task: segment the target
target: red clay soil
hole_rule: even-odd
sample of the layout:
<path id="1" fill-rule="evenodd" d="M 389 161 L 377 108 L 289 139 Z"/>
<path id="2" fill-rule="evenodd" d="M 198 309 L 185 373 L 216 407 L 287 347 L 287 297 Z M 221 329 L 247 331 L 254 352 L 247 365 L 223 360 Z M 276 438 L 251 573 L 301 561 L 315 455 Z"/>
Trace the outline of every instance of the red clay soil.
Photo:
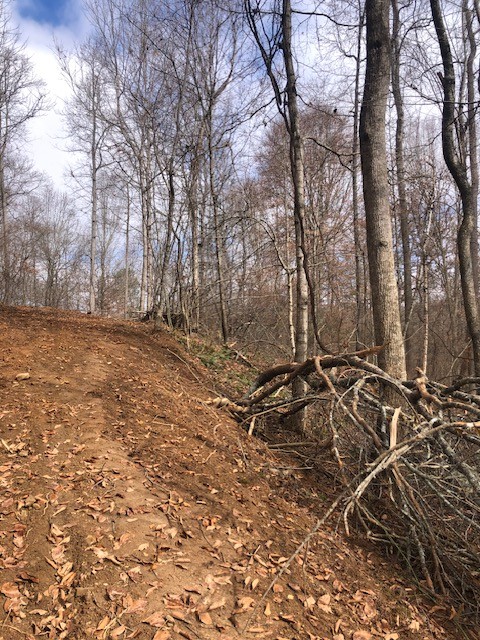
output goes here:
<path id="1" fill-rule="evenodd" d="M 287 640 L 405 640 L 461 637 L 443 629 L 435 616 L 443 611 L 423 600 L 398 567 L 371 551 L 356 547 L 340 533 L 325 527 L 282 574 L 282 568 L 315 523 L 315 519 L 278 472 L 278 467 L 285 464 L 263 443 L 245 433 L 227 414 L 209 407 L 211 380 L 202 364 L 185 352 L 171 334 L 139 325 L 48 309 L 0 308 L 0 607 L 0 640 L 43 638 L 171 640 L 233 640 L 239 638 Z"/>

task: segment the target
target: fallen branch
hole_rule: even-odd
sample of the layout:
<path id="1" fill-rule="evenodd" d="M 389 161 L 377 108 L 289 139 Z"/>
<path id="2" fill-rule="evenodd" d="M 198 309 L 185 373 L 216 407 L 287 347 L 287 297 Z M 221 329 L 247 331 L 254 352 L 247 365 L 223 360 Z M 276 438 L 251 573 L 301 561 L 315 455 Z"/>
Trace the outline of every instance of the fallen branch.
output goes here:
<path id="1" fill-rule="evenodd" d="M 341 511 L 347 534 L 353 526 L 363 528 L 371 539 L 393 546 L 432 593 L 448 596 L 457 610 L 463 609 L 463 621 L 475 627 L 480 621 L 480 525 L 476 524 L 480 516 L 480 396 L 464 390 L 470 385 L 480 386 L 480 379 L 466 378 L 448 387 L 431 381 L 419 369 L 415 380 L 405 381 L 395 379 L 364 358 L 378 353 L 380 349 L 375 347 L 358 352 L 312 357 L 301 363 L 285 363 L 274 366 L 261 373 L 244 396 L 238 400 L 214 399 L 215 406 L 224 406 L 243 424 L 250 424 L 251 419 L 271 420 L 284 418 L 292 408 L 307 406 L 312 424 L 308 436 L 299 442 L 269 445 L 274 449 L 317 446 L 316 457 L 325 443 L 340 471 L 342 482 L 342 491 L 319 522 L 323 523 L 335 510 Z M 293 381 L 300 376 L 307 384 L 307 394 L 302 398 L 293 398 L 291 388 Z M 317 524 L 285 565 L 285 569 L 319 528 Z M 396 392 L 386 396 L 398 406 L 386 405 L 383 390 L 386 385 Z M 322 433 L 322 439 L 314 440 L 311 433 Z M 321 429 L 315 428 L 317 420 L 321 420 Z"/>

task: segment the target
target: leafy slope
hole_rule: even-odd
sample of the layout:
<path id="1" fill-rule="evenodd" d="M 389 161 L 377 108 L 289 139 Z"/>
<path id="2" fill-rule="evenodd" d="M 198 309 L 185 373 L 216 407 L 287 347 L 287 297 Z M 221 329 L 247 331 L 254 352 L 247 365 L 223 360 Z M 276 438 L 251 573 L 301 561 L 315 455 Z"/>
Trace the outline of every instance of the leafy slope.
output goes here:
<path id="1" fill-rule="evenodd" d="M 398 568 L 364 548 L 357 548 L 333 530 L 325 527 L 282 574 L 282 567 L 316 520 L 304 502 L 322 507 L 314 491 L 277 472 L 281 464 L 265 445 L 244 433 L 228 416 L 207 406 L 212 381 L 201 364 L 189 357 L 166 331 L 153 334 L 146 327 L 46 309 L 5 309 L 1 309 L 0 413 L 0 604 L 4 612 L 0 635 L 5 640 L 21 638 L 135 638 L 148 640 L 263 638 L 274 640 L 367 640 L 371 638 L 399 640 L 459 637 L 442 629 Z M 436 614 L 449 615 L 438 606 Z"/>

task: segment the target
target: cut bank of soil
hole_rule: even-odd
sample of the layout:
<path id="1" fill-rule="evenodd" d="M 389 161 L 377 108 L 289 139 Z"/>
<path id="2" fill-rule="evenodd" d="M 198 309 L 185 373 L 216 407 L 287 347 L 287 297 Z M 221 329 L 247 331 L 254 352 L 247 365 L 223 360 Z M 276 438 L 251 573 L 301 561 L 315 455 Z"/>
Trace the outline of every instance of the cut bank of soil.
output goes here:
<path id="1" fill-rule="evenodd" d="M 4 614 L 0 624 L 0 640 L 32 639 L 136 638 L 143 640 L 266 638 L 273 640 L 367 640 L 372 637 L 393 640 L 454 638 L 428 615 L 428 607 L 398 568 L 375 554 L 354 546 L 333 529 L 325 527 L 282 574 L 282 568 L 312 527 L 316 518 L 294 498 L 295 487 L 285 492 L 285 479 L 276 470 L 280 463 L 266 445 L 249 436 L 223 412 L 214 410 L 206 402 L 212 395 L 204 367 L 184 352 L 169 332 L 153 332 L 145 326 L 48 309 L 2 308 L 0 312 L 0 601 Z"/>

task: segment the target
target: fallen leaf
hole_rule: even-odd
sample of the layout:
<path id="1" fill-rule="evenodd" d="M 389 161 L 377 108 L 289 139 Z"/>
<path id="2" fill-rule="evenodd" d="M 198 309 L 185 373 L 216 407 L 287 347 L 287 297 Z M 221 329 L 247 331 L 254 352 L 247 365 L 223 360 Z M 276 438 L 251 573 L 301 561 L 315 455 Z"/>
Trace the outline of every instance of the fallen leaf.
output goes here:
<path id="1" fill-rule="evenodd" d="M 105 616 L 100 622 L 97 627 L 96 630 L 99 631 L 105 629 L 110 622 L 110 618 L 107 616 Z"/>
<path id="2" fill-rule="evenodd" d="M 125 613 L 129 614 L 138 612 L 145 611 L 148 603 L 146 599 L 142 599 L 142 598 L 135 600 L 128 594 L 123 600 L 123 604 L 126 608 Z"/>
<path id="3" fill-rule="evenodd" d="M 226 603 L 226 599 L 224 598 L 220 598 L 222 599 L 213 602 L 209 607 L 209 609 L 210 611 L 218 609 L 224 607 Z"/>
<path id="4" fill-rule="evenodd" d="M 158 630 L 155 634 L 152 640 L 167 640 L 172 637 L 171 636 L 170 632 L 166 630 Z"/>
<path id="5" fill-rule="evenodd" d="M 252 607 L 255 601 L 253 598 L 246 596 L 245 597 L 239 598 L 237 602 L 238 606 L 240 606 L 242 610 L 246 610 Z"/>
<path id="6" fill-rule="evenodd" d="M 16 584 L 12 582 L 4 582 L 0 587 L 0 592 L 9 598 L 13 599 L 21 597 L 21 594 Z"/>
<path id="7" fill-rule="evenodd" d="M 156 612 L 141 621 L 145 623 L 155 627 L 160 627 L 165 625 L 165 619 L 161 612 Z"/>
<path id="8" fill-rule="evenodd" d="M 119 566 L 123 566 L 121 564 L 113 554 L 111 554 L 104 549 L 97 547 L 89 547 L 95 554 L 100 560 L 106 559 L 110 561 L 114 564 Z M 53 557 L 53 552 L 52 555 Z"/>
<path id="9" fill-rule="evenodd" d="M 372 634 L 367 631 L 360 630 L 353 633 L 352 640 L 369 640 L 372 638 Z"/>
<path id="10" fill-rule="evenodd" d="M 209 626 L 213 624 L 213 620 L 208 612 L 198 612 L 197 615 L 199 620 L 204 624 Z"/>

